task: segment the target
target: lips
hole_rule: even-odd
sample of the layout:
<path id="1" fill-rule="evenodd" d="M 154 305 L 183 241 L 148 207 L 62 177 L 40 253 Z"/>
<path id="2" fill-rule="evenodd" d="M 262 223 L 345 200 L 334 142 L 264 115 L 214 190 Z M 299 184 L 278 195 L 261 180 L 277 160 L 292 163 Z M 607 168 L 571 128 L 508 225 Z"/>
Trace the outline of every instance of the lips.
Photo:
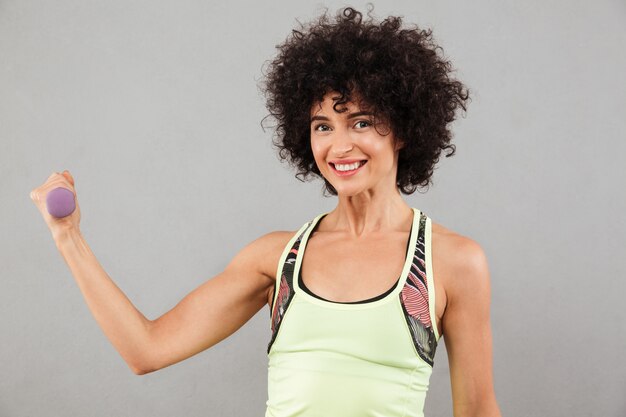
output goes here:
<path id="1" fill-rule="evenodd" d="M 344 160 L 338 160 L 330 161 L 328 162 L 336 165 L 337 164 L 352 164 L 356 162 L 361 162 L 364 160 L 354 159 L 346 159 Z"/>
<path id="2" fill-rule="evenodd" d="M 367 160 L 363 160 L 359 166 L 359 167 L 353 170 L 347 171 L 340 171 L 335 168 L 335 164 L 331 162 L 331 163 L 328 164 L 331 166 L 333 172 L 338 176 L 343 177 L 350 176 L 354 175 L 359 172 L 362 168 L 367 162 Z"/>

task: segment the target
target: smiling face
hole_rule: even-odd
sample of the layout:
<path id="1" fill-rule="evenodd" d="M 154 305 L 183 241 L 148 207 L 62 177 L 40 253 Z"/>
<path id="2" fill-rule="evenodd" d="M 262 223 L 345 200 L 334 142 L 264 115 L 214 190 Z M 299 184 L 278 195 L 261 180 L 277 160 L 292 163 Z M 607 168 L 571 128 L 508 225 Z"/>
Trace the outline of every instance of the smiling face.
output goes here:
<path id="1" fill-rule="evenodd" d="M 341 113 L 334 111 L 333 105 L 340 94 L 331 91 L 324 98 L 323 102 L 314 104 L 311 109 L 310 141 L 314 157 L 322 176 L 335 188 L 339 196 L 353 196 L 363 193 L 385 194 L 396 190 L 397 156 L 402 144 L 397 140 L 387 125 L 379 121 L 376 129 L 372 113 L 362 110 L 357 104 L 350 102 L 337 106 L 338 110 L 348 109 Z"/>

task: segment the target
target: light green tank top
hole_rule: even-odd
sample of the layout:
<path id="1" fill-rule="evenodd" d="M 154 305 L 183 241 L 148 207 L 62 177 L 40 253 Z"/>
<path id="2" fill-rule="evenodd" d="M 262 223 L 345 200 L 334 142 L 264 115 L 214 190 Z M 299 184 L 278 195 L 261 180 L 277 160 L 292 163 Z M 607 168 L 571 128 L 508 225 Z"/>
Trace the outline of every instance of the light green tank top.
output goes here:
<path id="1" fill-rule="evenodd" d="M 440 336 L 434 323 L 435 311 L 435 296 L 431 258 L 431 219 L 419 210 L 413 208 L 414 214 L 404 266 L 400 277 L 394 288 L 386 293 L 372 299 L 351 303 L 343 303 L 326 300 L 302 289 L 298 278 L 303 255 L 310 233 L 325 213 L 304 224 L 285 247 L 279 262 L 275 292 L 270 314 L 272 337 L 268 345 L 268 397 L 265 417 L 417 417 L 422 416 L 437 344 Z"/>

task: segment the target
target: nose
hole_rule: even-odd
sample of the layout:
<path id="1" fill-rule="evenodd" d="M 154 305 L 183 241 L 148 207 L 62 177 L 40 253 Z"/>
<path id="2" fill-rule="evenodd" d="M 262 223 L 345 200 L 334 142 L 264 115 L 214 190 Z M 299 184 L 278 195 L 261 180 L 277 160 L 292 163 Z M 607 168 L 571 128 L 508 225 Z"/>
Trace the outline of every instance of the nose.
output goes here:
<path id="1" fill-rule="evenodd" d="M 334 156 L 338 158 L 349 153 L 353 148 L 354 147 L 349 147 L 351 148 L 334 149 L 333 152 Z"/>
<path id="2" fill-rule="evenodd" d="M 335 157 L 339 157 L 350 152 L 354 148 L 354 144 L 352 139 L 349 134 L 341 134 L 336 136 L 333 142 L 333 149 L 332 153 L 333 153 Z"/>

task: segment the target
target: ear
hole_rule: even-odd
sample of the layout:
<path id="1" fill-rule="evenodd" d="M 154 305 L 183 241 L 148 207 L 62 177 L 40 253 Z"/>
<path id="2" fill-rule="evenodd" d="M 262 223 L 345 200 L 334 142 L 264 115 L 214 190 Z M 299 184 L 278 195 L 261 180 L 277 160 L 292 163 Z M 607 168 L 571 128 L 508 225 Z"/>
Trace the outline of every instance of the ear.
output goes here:
<path id="1" fill-rule="evenodd" d="M 394 150 L 397 151 L 398 151 L 404 148 L 406 144 L 405 143 L 405 142 L 400 139 L 396 139 L 395 147 Z"/>

